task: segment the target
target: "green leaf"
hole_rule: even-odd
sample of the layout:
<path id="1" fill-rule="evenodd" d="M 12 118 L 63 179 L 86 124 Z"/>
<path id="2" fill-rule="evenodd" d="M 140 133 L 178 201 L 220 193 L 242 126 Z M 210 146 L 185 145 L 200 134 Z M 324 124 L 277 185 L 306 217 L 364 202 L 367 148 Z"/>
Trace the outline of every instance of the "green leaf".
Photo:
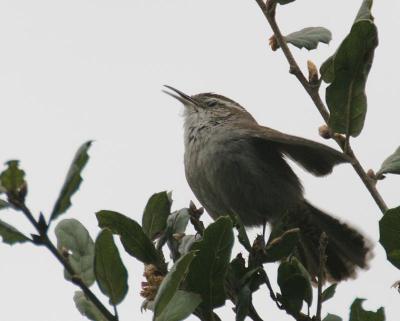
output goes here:
<path id="1" fill-rule="evenodd" d="M 329 125 L 332 130 L 337 133 L 341 133 L 355 137 L 359 135 L 363 127 L 367 109 L 367 98 L 365 92 L 365 87 L 367 79 L 372 63 L 375 49 L 378 44 L 378 38 L 376 26 L 370 20 L 360 20 L 354 24 L 349 35 L 345 39 L 340 46 L 334 58 L 334 81 L 326 88 L 326 100 L 330 113 Z"/>
<path id="2" fill-rule="evenodd" d="M 386 252 L 387 258 L 393 265 L 400 269 L 400 207 L 387 210 L 384 215 L 381 219 L 379 223 L 380 237 L 380 242 L 384 248 Z"/>
<path id="3" fill-rule="evenodd" d="M 297 227 L 286 231 L 280 236 L 274 239 L 267 244 L 266 249 L 265 256 L 263 260 L 264 263 L 271 262 L 275 262 L 283 259 L 284 258 L 289 256 L 292 252 L 294 248 L 297 244 L 299 240 L 299 235 L 300 231 Z"/>
<path id="4" fill-rule="evenodd" d="M 22 189 L 26 187 L 26 183 L 24 178 L 25 176 L 25 172 L 19 168 L 19 160 L 11 160 L 5 163 L 9 167 L 0 174 L 0 185 L 6 192 L 11 193 L 19 193 Z"/>
<path id="5" fill-rule="evenodd" d="M 327 313 L 329 314 L 321 321 L 342 321 L 342 318 L 339 317 L 335 315 L 331 314 Z"/>
<path id="6" fill-rule="evenodd" d="M 400 147 L 398 147 L 396 151 L 385 160 L 382 164 L 380 169 L 379 170 L 376 174 L 378 178 L 382 178 L 384 174 L 388 173 L 395 174 L 400 174 Z"/>
<path id="7" fill-rule="evenodd" d="M 359 21 L 360 20 L 369 20 L 373 21 L 374 19 L 374 17 L 372 15 L 371 10 L 373 2 L 373 0 L 363 0 L 362 4 L 356 16 L 355 22 Z"/>
<path id="8" fill-rule="evenodd" d="M 110 304 L 115 305 L 120 304 L 126 295 L 128 290 L 128 286 L 127 282 L 128 278 L 128 273 L 121 259 L 117 248 L 113 240 L 113 236 L 110 230 L 104 229 L 99 234 L 96 240 L 95 247 L 94 271 L 97 282 L 102 293 L 109 297 L 110 301 Z"/>
<path id="9" fill-rule="evenodd" d="M 185 291 L 178 290 L 173 297 L 169 303 L 163 311 L 158 317 L 153 320 L 158 321 L 180 321 L 185 319 L 197 308 L 201 301 L 201 296 L 197 294 Z"/>
<path id="10" fill-rule="evenodd" d="M 252 251 L 252 247 L 249 240 L 247 233 L 243 224 L 240 218 L 237 214 L 232 213 L 231 212 L 230 217 L 234 224 L 234 226 L 238 231 L 238 239 L 239 241 L 244 247 L 248 252 Z"/>
<path id="11" fill-rule="evenodd" d="M 178 233 L 184 233 L 188 224 L 190 217 L 189 210 L 188 208 L 184 208 L 177 211 L 168 216 L 167 221 L 167 225 L 171 230 L 171 234 Z"/>
<path id="12" fill-rule="evenodd" d="M 0 221 L 0 235 L 2 238 L 3 242 L 12 245 L 16 243 L 23 243 L 27 242 L 31 240 L 15 228 L 1 220 Z"/>
<path id="13" fill-rule="evenodd" d="M 225 302 L 226 297 L 224 285 L 224 282 L 234 240 L 232 222 L 229 217 L 221 217 L 206 228 L 203 235 L 203 239 L 192 246 L 192 250 L 198 250 L 197 254 L 190 266 L 186 281 L 188 290 L 200 294 L 203 301 L 200 307 L 209 313 L 215 307 L 222 306 Z"/>
<path id="14" fill-rule="evenodd" d="M 338 284 L 336 283 L 331 285 L 323 291 L 321 296 L 322 302 L 324 302 L 330 299 L 334 296 L 336 289 L 336 288 Z"/>
<path id="15" fill-rule="evenodd" d="M 159 236 L 162 231 L 166 228 L 167 223 L 167 219 L 170 214 L 171 202 L 166 191 L 154 194 L 153 194 L 148 201 L 143 214 L 142 219 L 142 226 L 143 230 L 148 237 L 153 240 Z"/>
<path id="16" fill-rule="evenodd" d="M 333 82 L 335 77 L 334 62 L 334 56 L 335 58 L 336 53 L 330 57 L 322 64 L 320 68 L 321 79 L 327 83 L 331 83 Z"/>
<path id="17" fill-rule="evenodd" d="M 161 272 L 166 270 L 166 266 L 161 254 L 156 249 L 151 241 L 143 231 L 140 225 L 135 221 L 120 213 L 106 210 L 103 210 L 96 213 L 96 216 L 98 221 L 99 227 L 109 229 L 115 234 L 119 234 L 123 246 L 127 253 L 138 259 L 140 261 L 146 264 L 153 264 L 157 266 Z"/>
<path id="18" fill-rule="evenodd" d="M 236 321 L 244 321 L 249 312 L 250 307 L 252 302 L 252 292 L 249 284 L 245 284 L 239 291 L 237 299 L 236 310 Z"/>
<path id="19" fill-rule="evenodd" d="M 304 267 L 301 264 L 294 256 L 289 260 L 281 263 L 278 269 L 278 284 L 281 290 L 282 296 L 282 302 L 286 310 L 292 313 L 296 313 L 300 311 L 304 300 L 310 306 L 312 302 L 312 288 L 310 278 Z"/>
<path id="20" fill-rule="evenodd" d="M 94 258 L 94 243 L 87 230 L 77 219 L 64 219 L 58 223 L 55 229 L 55 234 L 57 238 L 57 248 L 62 252 L 71 252 L 68 256 L 68 260 L 76 274 L 74 277 L 79 277 L 89 287 L 94 283 L 95 279 L 93 266 Z M 64 271 L 64 276 L 67 280 L 71 280 L 71 275 L 66 271 Z"/>
<path id="21" fill-rule="evenodd" d="M 385 315 L 383 307 L 379 308 L 376 312 L 369 311 L 365 311 L 362 307 L 362 302 L 366 299 L 363 299 L 357 298 L 353 303 L 350 308 L 350 320 L 348 321 L 385 321 Z"/>
<path id="22" fill-rule="evenodd" d="M 170 303 L 174 296 L 178 290 L 179 286 L 186 275 L 189 267 L 193 260 L 196 254 L 193 252 L 189 252 L 177 260 L 169 272 L 163 280 L 158 290 L 157 294 L 155 298 L 154 313 L 155 318 L 159 317 L 164 311 Z"/>
<path id="23" fill-rule="evenodd" d="M 294 0 L 277 0 L 277 2 L 281 5 L 285 5 L 289 3 L 296 1 Z"/>
<path id="24" fill-rule="evenodd" d="M 285 38 L 286 42 L 291 44 L 295 46 L 300 49 L 305 48 L 309 50 L 316 49 L 320 42 L 328 44 L 332 40 L 332 36 L 331 32 L 327 29 L 323 27 L 308 27 L 301 30 L 288 34 Z"/>
<path id="25" fill-rule="evenodd" d="M 81 314 L 85 316 L 89 319 L 93 321 L 108 321 L 98 309 L 91 301 L 87 299 L 83 292 L 79 291 L 76 291 L 74 296 L 73 299 L 78 310 Z"/>
<path id="26" fill-rule="evenodd" d="M 11 207 L 10 206 L 10 204 L 8 202 L 1 199 L 0 200 L 0 210 L 7 208 Z"/>
<path id="27" fill-rule="evenodd" d="M 71 205 L 71 198 L 73 194 L 77 191 L 82 181 L 81 175 L 80 175 L 83 169 L 88 161 L 89 157 L 87 152 L 91 145 L 93 141 L 88 141 L 81 146 L 78 150 L 71 164 L 65 180 L 55 204 L 51 214 L 50 221 L 54 220 L 60 215 L 64 213 Z"/>
<path id="28" fill-rule="evenodd" d="M 178 250 L 181 255 L 188 253 L 192 248 L 193 244 L 198 241 L 201 240 L 201 236 L 197 234 L 195 235 L 187 235 L 183 236 L 181 240 L 179 241 L 179 245 Z"/>

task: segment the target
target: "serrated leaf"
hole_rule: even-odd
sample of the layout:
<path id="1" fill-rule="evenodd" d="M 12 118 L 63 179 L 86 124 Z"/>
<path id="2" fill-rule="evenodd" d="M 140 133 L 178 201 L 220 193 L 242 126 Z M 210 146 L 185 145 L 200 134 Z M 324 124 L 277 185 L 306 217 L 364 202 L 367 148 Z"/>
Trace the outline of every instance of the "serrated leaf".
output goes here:
<path id="1" fill-rule="evenodd" d="M 96 216 L 98 221 L 99 227 L 109 229 L 115 234 L 119 235 L 123 246 L 127 253 L 133 256 L 145 264 L 154 264 L 163 272 L 166 268 L 165 264 L 159 251 L 157 251 L 154 245 L 148 237 L 143 231 L 140 225 L 135 221 L 120 213 L 106 210 L 103 210 L 96 213 Z"/>
<path id="2" fill-rule="evenodd" d="M 305 48 L 309 50 L 316 49 L 320 42 L 328 44 L 332 40 L 332 36 L 331 32 L 327 29 L 323 27 L 308 27 L 301 30 L 288 34 L 285 38 L 286 42 L 291 44 L 295 46 L 300 49 Z"/>
<path id="3" fill-rule="evenodd" d="M 93 321 L 108 321 L 98 309 L 91 301 L 87 299 L 83 292 L 79 291 L 76 291 L 74 295 L 73 299 L 78 310 L 82 315 Z"/>
<path id="4" fill-rule="evenodd" d="M 387 210 L 384 215 L 379 222 L 380 239 L 379 241 L 385 249 L 388 261 L 389 261 L 400 270 L 400 207 Z"/>
<path id="5" fill-rule="evenodd" d="M 375 49 L 378 44 L 378 39 L 377 30 L 374 24 L 368 20 L 362 20 L 355 23 L 352 28 L 350 33 L 341 44 L 334 57 L 334 78 L 332 82 L 326 89 L 326 100 L 330 113 L 329 125 L 332 130 L 337 133 L 341 133 L 355 137 L 359 135 L 363 127 L 367 109 L 367 98 L 365 92 L 366 81 L 372 64 Z"/>
<path id="6" fill-rule="evenodd" d="M 299 236 L 300 230 L 297 228 L 285 231 L 282 235 L 274 239 L 267 244 L 265 254 L 263 261 L 264 263 L 271 262 L 275 262 L 283 259 L 284 258 L 289 256 L 292 252 L 294 248 L 297 244 L 299 240 Z"/>
<path id="7" fill-rule="evenodd" d="M 336 283 L 331 285 L 323 291 L 321 297 L 321 301 L 324 302 L 330 299 L 334 296 L 336 289 L 336 288 L 338 284 Z"/>
<path id="8" fill-rule="evenodd" d="M 282 296 L 282 302 L 286 310 L 295 313 L 300 312 L 304 300 L 310 306 L 312 302 L 312 288 L 310 278 L 304 267 L 301 264 L 294 256 L 288 261 L 282 262 L 278 269 L 278 284 L 281 290 Z"/>
<path id="9" fill-rule="evenodd" d="M 359 21 L 360 20 L 369 20 L 373 21 L 374 19 L 374 17 L 372 15 L 371 10 L 373 2 L 373 0 L 363 0 L 362 4 L 356 16 L 355 22 Z"/>
<path id="10" fill-rule="evenodd" d="M 189 272 L 186 279 L 187 290 L 200 294 L 203 301 L 201 305 L 202 308 L 210 314 L 213 308 L 221 306 L 225 303 L 226 296 L 225 292 L 224 283 L 225 277 L 234 240 L 232 222 L 229 217 L 220 217 L 206 228 L 203 235 L 203 239 L 192 246 L 192 250 L 198 250 L 197 254 L 189 268 Z"/>
<path id="11" fill-rule="evenodd" d="M 400 174 L 400 147 L 398 147 L 395 152 L 391 155 L 382 163 L 381 167 L 377 173 L 376 172 L 377 177 L 382 177 L 382 175 L 387 173 L 396 174 Z"/>
<path id="12" fill-rule="evenodd" d="M 94 243 L 87 230 L 77 219 L 64 219 L 58 223 L 55 229 L 55 234 L 57 238 L 57 248 L 61 251 L 67 251 L 71 253 L 68 256 L 68 260 L 76 274 L 74 277 L 80 277 L 86 286 L 90 287 L 94 282 L 95 278 L 93 266 L 94 260 Z M 64 277 L 71 282 L 71 275 L 66 271 L 64 271 Z"/>
<path id="13" fill-rule="evenodd" d="M 383 308 L 379 308 L 376 312 L 369 311 L 365 311 L 362 307 L 362 302 L 366 299 L 363 299 L 357 298 L 353 303 L 350 308 L 350 320 L 348 321 L 385 321 L 385 315 L 384 310 Z"/>
<path id="14" fill-rule="evenodd" d="M 180 321 L 185 319 L 197 308 L 201 301 L 201 296 L 197 294 L 185 291 L 178 290 L 173 297 L 168 305 L 158 317 L 153 320 L 158 321 Z"/>
<path id="15" fill-rule="evenodd" d="M 126 295 L 128 290 L 128 286 L 127 282 L 128 278 L 128 273 L 121 259 L 117 248 L 113 240 L 111 230 L 105 229 L 99 233 L 95 243 L 95 250 L 94 271 L 96 279 L 100 289 L 110 300 L 110 304 L 115 305 L 120 304 Z"/>
<path id="16" fill-rule="evenodd" d="M 170 303 L 177 291 L 181 283 L 185 277 L 187 273 L 189 267 L 193 260 L 195 256 L 195 252 L 189 252 L 177 260 L 169 272 L 165 277 L 162 282 L 157 292 L 157 294 L 154 300 L 155 301 L 154 310 L 154 318 L 159 317 L 164 311 Z"/>
<path id="17" fill-rule="evenodd" d="M 7 244 L 12 245 L 16 243 L 23 243 L 31 241 L 31 240 L 15 228 L 12 226 L 1 220 L 0 221 L 0 236 L 2 237 L 2 241 Z"/>
<path id="18" fill-rule="evenodd" d="M 321 321 L 342 321 L 342 318 L 339 317 L 335 315 L 331 314 L 327 313 L 329 314 Z"/>
<path id="19" fill-rule="evenodd" d="M 65 180 L 54 206 L 50 217 L 50 221 L 54 220 L 60 215 L 67 211 L 67 210 L 71 205 L 71 198 L 78 189 L 82 181 L 81 173 L 83 169 L 87 163 L 89 158 L 88 151 L 93 141 L 88 141 L 81 146 L 78 150 L 71 164 L 69 169 Z"/>
<path id="20" fill-rule="evenodd" d="M 26 184 L 24 177 L 25 177 L 25 172 L 19 168 L 19 160 L 11 160 L 7 162 L 6 161 L 7 169 L 3 171 L 0 175 L 0 182 L 2 189 L 10 193 L 18 193 Z"/>
<path id="21" fill-rule="evenodd" d="M 148 201 L 143 214 L 142 219 L 142 226 L 143 230 L 148 237 L 153 240 L 159 236 L 162 231 L 166 228 L 167 223 L 167 219 L 170 214 L 171 202 L 167 192 L 164 191 L 159 193 L 153 194 Z"/>

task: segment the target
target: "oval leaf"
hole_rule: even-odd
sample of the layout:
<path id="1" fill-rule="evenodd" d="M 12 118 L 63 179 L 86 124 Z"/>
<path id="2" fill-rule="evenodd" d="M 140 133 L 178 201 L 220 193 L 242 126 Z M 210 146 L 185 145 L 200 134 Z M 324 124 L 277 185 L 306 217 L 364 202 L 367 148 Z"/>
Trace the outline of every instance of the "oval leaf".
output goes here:
<path id="1" fill-rule="evenodd" d="M 154 317 L 156 318 L 160 316 L 164 311 L 170 303 L 174 296 L 178 290 L 179 286 L 186 275 L 189 267 L 193 260 L 195 256 L 195 252 L 191 252 L 184 255 L 177 260 L 169 272 L 165 277 L 162 282 L 158 290 L 155 298 L 154 311 Z"/>
<path id="2" fill-rule="evenodd" d="M 369 71 L 372 64 L 375 49 L 378 44 L 378 39 L 377 30 L 374 24 L 368 20 L 361 20 L 354 24 L 349 35 L 345 39 L 340 46 L 334 58 L 333 66 L 334 72 L 334 81 L 326 88 L 326 100 L 330 113 L 329 126 L 335 132 L 353 136 L 355 137 L 359 135 L 363 127 L 367 109 L 367 98 L 365 92 L 365 87 Z"/>
<path id="3" fill-rule="evenodd" d="M 323 291 L 321 296 L 321 300 L 322 302 L 326 301 L 330 299 L 334 296 L 336 290 L 337 284 L 338 283 L 334 284 L 333 284 Z"/>
<path id="4" fill-rule="evenodd" d="M 400 174 L 400 147 L 398 147 L 396 151 L 391 155 L 382 163 L 381 167 L 377 173 L 376 174 L 378 178 L 382 178 L 383 174 L 389 173 L 394 174 Z"/>
<path id="5" fill-rule="evenodd" d="M 96 321 L 108 321 L 98 309 L 91 301 L 87 299 L 83 292 L 79 291 L 76 291 L 74 296 L 73 299 L 78 310 L 82 315 L 86 316 L 89 320 Z"/>
<path id="6" fill-rule="evenodd" d="M 119 304 L 124 298 L 128 290 L 128 286 L 127 282 L 128 278 L 128 273 L 121 259 L 117 248 L 113 240 L 111 230 L 105 229 L 101 231 L 96 240 L 95 247 L 95 256 L 94 271 L 97 282 L 102 293 L 109 297 L 110 301 L 110 304 L 115 305 Z"/>
<path id="7" fill-rule="evenodd" d="M 295 313 L 299 312 L 302 307 L 303 301 L 306 301 L 310 307 L 312 300 L 312 288 L 309 275 L 299 261 L 294 256 L 288 261 L 281 263 L 278 269 L 278 284 L 281 290 L 282 296 L 282 302 L 285 308 L 288 312 Z"/>
<path id="8" fill-rule="evenodd" d="M 400 269 L 400 207 L 392 209 L 387 210 L 379 223 L 380 238 L 380 242 L 384 248 L 386 252 L 387 258 L 393 265 Z"/>
<path id="9" fill-rule="evenodd" d="M 153 240 L 159 236 L 161 232 L 165 229 L 167 223 L 167 219 L 170 214 L 171 202 L 166 191 L 154 194 L 153 194 L 148 201 L 143 214 L 142 219 L 142 226 L 143 230 L 148 237 Z"/>
<path id="10" fill-rule="evenodd" d="M 3 242 L 7 244 L 12 245 L 16 243 L 22 243 L 26 242 L 31 241 L 31 240 L 15 228 L 12 226 L 1 220 L 0 221 L 0 235 L 2 238 Z"/>
<path id="11" fill-rule="evenodd" d="M 170 302 L 163 311 L 158 317 L 153 320 L 158 321 L 180 321 L 185 319 L 197 308 L 201 301 L 201 296 L 197 294 L 185 291 L 178 290 L 173 297 Z"/>
<path id="12" fill-rule="evenodd" d="M 295 229 L 288 230 L 281 235 L 281 236 L 274 239 L 267 244 L 265 254 L 263 258 L 263 263 L 271 262 L 275 262 L 283 259 L 284 258 L 289 256 L 292 252 L 294 248 L 298 243 L 300 230 L 297 228 L 293 228 Z"/>
<path id="13" fill-rule="evenodd" d="M 360 20 L 369 20 L 373 21 L 374 19 L 374 17 L 372 15 L 371 10 L 373 2 L 373 0 L 363 0 L 363 1 L 359 10 L 356 16 L 355 22 L 359 21 Z"/>
<path id="14" fill-rule="evenodd" d="M 316 49 L 320 42 L 328 44 L 332 40 L 332 36 L 331 32 L 327 29 L 323 27 L 308 27 L 301 30 L 292 33 L 286 36 L 285 37 L 286 42 L 291 44 L 295 46 L 300 49 L 305 48 L 309 50 Z"/>
<path id="15" fill-rule="evenodd" d="M 77 219 L 65 219 L 58 223 L 55 229 L 55 234 L 57 238 L 57 248 L 62 252 L 66 251 L 71 252 L 68 256 L 68 260 L 76 274 L 74 277 L 80 277 L 85 284 L 89 287 L 94 283 L 95 279 L 93 267 L 94 257 L 94 243 L 87 230 Z M 71 280 L 71 275 L 66 271 L 64 271 L 64 275 L 67 280 Z"/>
<path id="16" fill-rule="evenodd" d="M 328 314 L 322 321 L 342 321 L 342 318 L 341 318 L 337 316 L 332 314 Z"/>
<path id="17" fill-rule="evenodd" d="M 192 250 L 198 250 L 197 254 L 189 268 L 189 272 L 186 279 L 187 289 L 193 292 L 200 294 L 203 300 L 201 306 L 204 309 L 209 312 L 215 307 L 222 306 L 225 302 L 226 297 L 224 285 L 224 282 L 234 240 L 232 222 L 229 217 L 221 217 L 206 228 L 203 235 L 203 239 L 192 246 Z"/>
<path id="18" fill-rule="evenodd" d="M 19 168 L 19 160 L 11 160 L 7 162 L 6 161 L 7 169 L 3 171 L 0 175 L 0 183 L 2 190 L 8 193 L 19 195 L 18 194 L 21 190 L 26 187 L 26 183 L 24 178 L 25 176 L 25 172 Z"/>
<path id="19" fill-rule="evenodd" d="M 77 191 L 82 181 L 81 175 L 80 175 L 83 169 L 88 161 L 89 157 L 87 152 L 91 145 L 93 141 L 88 141 L 81 146 L 78 150 L 71 164 L 64 183 L 62 187 L 59 195 L 56 201 L 51 214 L 50 221 L 56 219 L 60 215 L 64 213 L 71 205 L 71 198 L 73 194 Z"/>
<path id="20" fill-rule="evenodd" d="M 96 216 L 98 221 L 99 227 L 111 229 L 112 233 L 120 235 L 121 242 L 128 254 L 132 255 L 140 261 L 146 264 L 154 264 L 161 270 L 159 272 L 166 271 L 165 263 L 159 251 L 157 251 L 154 245 L 148 237 L 143 231 L 140 225 L 135 221 L 122 214 L 113 211 L 103 210 L 96 213 Z"/>
<path id="21" fill-rule="evenodd" d="M 365 311 L 362 307 L 362 302 L 366 299 L 362 299 L 358 298 L 352 303 L 350 310 L 350 320 L 348 321 L 385 321 L 385 315 L 383 307 L 379 309 L 375 312 L 369 311 Z"/>

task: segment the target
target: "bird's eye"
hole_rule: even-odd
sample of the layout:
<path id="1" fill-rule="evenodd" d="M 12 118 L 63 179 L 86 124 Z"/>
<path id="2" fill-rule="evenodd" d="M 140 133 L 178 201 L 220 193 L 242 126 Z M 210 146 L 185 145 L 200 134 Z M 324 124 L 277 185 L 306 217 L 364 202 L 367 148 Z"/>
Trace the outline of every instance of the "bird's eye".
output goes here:
<path id="1" fill-rule="evenodd" d="M 217 103 L 217 101 L 215 100 L 211 100 L 207 102 L 207 106 L 210 107 L 214 107 Z"/>

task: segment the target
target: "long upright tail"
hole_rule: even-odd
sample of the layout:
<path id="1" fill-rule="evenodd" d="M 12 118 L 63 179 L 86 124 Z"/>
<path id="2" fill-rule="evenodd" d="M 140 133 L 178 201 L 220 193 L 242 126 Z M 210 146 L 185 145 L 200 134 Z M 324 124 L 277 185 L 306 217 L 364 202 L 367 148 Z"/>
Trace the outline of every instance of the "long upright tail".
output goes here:
<path id="1" fill-rule="evenodd" d="M 368 268 L 368 260 L 372 257 L 370 242 L 363 235 L 353 228 L 316 208 L 306 201 L 298 212 L 289 215 L 279 230 L 285 230 L 296 227 L 300 228 L 300 245 L 297 249 L 297 255 L 310 274 L 313 279 L 318 276 L 319 266 L 319 242 L 322 232 L 326 233 L 328 237 L 328 243 L 326 251 L 325 277 L 330 281 L 338 281 L 353 277 L 355 276 L 357 267 L 362 268 Z"/>

